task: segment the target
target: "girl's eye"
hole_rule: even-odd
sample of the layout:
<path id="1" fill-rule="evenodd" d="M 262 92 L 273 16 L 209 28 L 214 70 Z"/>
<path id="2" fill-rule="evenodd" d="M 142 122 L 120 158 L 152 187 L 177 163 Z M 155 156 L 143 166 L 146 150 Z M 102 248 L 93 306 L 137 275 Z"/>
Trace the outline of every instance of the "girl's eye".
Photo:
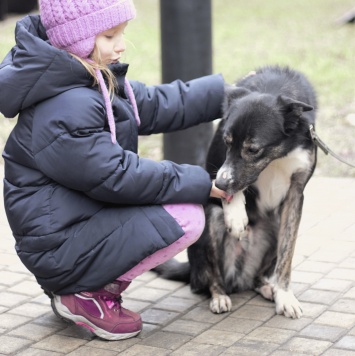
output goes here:
<path id="1" fill-rule="evenodd" d="M 107 39 L 111 39 L 114 37 L 111 35 L 105 35 L 105 38 Z"/>

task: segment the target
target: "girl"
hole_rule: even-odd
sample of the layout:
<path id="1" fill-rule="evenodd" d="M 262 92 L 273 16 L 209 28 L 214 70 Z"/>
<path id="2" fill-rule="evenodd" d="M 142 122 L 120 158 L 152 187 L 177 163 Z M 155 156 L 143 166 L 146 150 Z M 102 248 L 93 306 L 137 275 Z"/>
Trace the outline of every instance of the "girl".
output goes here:
<path id="1" fill-rule="evenodd" d="M 139 82 L 127 82 L 126 75 L 128 65 L 120 63 L 121 54 L 125 50 L 124 31 L 129 20 L 135 18 L 135 9 L 131 0 L 40 0 L 40 16 L 29 16 L 18 22 L 16 29 L 16 45 L 0 65 L 0 111 L 8 118 L 19 114 L 17 124 L 7 141 L 3 155 L 5 163 L 4 196 L 6 213 L 16 241 L 16 251 L 23 263 L 35 276 L 38 282 L 51 297 L 53 310 L 58 315 L 90 329 L 97 335 L 107 340 L 118 340 L 138 335 L 143 325 L 138 314 L 121 307 L 121 294 L 135 277 L 174 256 L 198 239 L 204 229 L 204 214 L 201 205 L 207 202 L 209 196 L 224 198 L 226 193 L 216 188 L 205 171 L 201 167 L 190 165 L 179 165 L 169 161 L 157 162 L 137 156 L 137 136 L 178 130 L 218 118 L 224 93 L 224 81 L 220 75 L 212 75 L 185 83 L 177 81 L 167 85 L 148 87 Z"/>

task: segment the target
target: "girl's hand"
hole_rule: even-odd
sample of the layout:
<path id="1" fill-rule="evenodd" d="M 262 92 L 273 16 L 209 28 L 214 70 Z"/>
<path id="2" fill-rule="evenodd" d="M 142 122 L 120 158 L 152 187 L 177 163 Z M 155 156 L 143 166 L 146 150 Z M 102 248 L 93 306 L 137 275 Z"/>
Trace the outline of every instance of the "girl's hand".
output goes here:
<path id="1" fill-rule="evenodd" d="M 226 192 L 220 189 L 215 186 L 215 180 L 212 181 L 212 186 L 210 194 L 210 197 L 216 198 L 227 199 L 227 201 L 230 197 Z"/>

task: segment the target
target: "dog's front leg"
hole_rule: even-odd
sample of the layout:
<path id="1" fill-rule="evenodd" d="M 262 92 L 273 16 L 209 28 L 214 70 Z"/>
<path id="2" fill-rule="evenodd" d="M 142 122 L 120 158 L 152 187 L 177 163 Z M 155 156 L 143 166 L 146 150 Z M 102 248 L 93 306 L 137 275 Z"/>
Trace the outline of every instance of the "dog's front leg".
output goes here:
<path id="1" fill-rule="evenodd" d="M 296 318 L 300 318 L 302 315 L 302 310 L 300 304 L 294 295 L 290 287 L 292 260 L 294 252 L 302 210 L 303 202 L 303 186 L 300 186 L 299 182 L 292 182 L 289 191 L 283 205 L 281 216 L 280 228 L 278 238 L 278 242 L 277 261 L 274 274 L 272 278 L 273 295 L 276 306 L 276 312 L 279 314 L 283 314 L 287 317 Z"/>

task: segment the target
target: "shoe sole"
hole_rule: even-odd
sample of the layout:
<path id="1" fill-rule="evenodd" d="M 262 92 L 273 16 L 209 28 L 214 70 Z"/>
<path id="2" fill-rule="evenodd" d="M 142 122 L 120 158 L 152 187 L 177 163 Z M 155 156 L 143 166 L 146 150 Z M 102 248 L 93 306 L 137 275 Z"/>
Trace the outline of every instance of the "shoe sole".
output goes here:
<path id="1" fill-rule="evenodd" d="M 56 305 L 56 301 L 57 295 L 51 299 L 51 305 L 54 313 L 58 317 L 66 322 L 70 323 L 74 323 L 79 326 L 85 327 L 99 337 L 103 339 L 112 341 L 115 340 L 122 340 L 126 339 L 131 338 L 139 334 L 142 331 L 140 330 L 130 333 L 126 333 L 118 334 L 110 333 L 98 327 L 82 316 L 72 314 L 67 307 L 60 302 Z"/>

